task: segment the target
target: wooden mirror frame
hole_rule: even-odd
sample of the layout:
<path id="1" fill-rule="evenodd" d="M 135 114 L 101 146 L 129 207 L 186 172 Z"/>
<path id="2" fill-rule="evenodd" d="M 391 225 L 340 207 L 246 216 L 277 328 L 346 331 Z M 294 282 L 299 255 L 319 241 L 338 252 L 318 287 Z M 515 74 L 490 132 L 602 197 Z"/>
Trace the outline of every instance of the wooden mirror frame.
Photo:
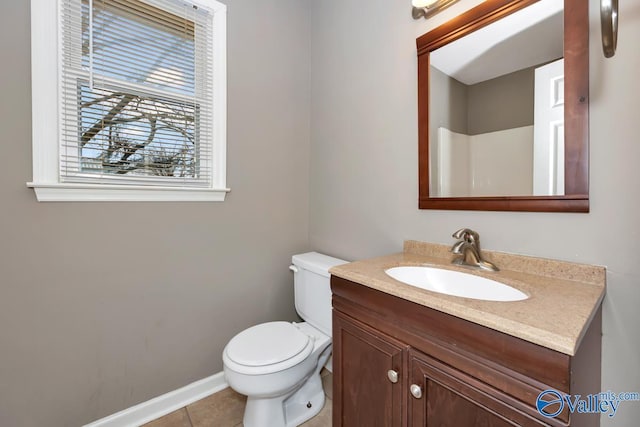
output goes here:
<path id="1" fill-rule="evenodd" d="M 502 196 L 480 197 L 431 197 L 429 180 L 429 112 L 430 52 L 538 1 L 534 0 L 486 0 L 486 1 L 442 25 L 417 38 L 418 64 L 419 165 L 419 209 L 555 212 L 589 212 L 589 35 L 588 2 L 584 0 L 564 0 L 564 52 L 565 84 L 565 196 Z"/>

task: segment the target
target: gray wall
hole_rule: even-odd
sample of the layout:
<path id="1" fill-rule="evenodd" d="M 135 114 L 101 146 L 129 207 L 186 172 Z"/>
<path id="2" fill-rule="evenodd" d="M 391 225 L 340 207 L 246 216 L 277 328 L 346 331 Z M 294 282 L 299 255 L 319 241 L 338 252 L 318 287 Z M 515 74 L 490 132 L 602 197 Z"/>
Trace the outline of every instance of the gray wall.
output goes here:
<path id="1" fill-rule="evenodd" d="M 430 80 L 431 90 L 429 95 L 430 111 L 430 128 L 432 141 L 437 132 L 437 127 L 445 127 L 454 132 L 468 134 L 468 116 L 468 86 L 448 76 L 436 68 L 430 67 Z"/>
<path id="2" fill-rule="evenodd" d="M 310 132 L 309 5 L 298 0 L 270 0 L 255 2 L 228 0 L 228 63 L 228 184 L 232 190 L 225 203 L 39 203 L 25 183 L 31 180 L 30 97 L 30 46 L 29 0 L 0 1 L 0 54 L 3 61 L 0 82 L 0 156 L 5 160 L 0 171 L 0 347 L 0 425 L 10 427 L 35 426 L 78 426 L 222 371 L 221 351 L 231 336 L 250 325 L 266 320 L 295 319 L 291 272 L 287 269 L 292 254 L 308 250 L 308 165 Z"/>
<path id="3" fill-rule="evenodd" d="M 468 86 L 468 134 L 473 135 L 533 125 L 534 123 L 534 93 L 535 67 L 525 68 L 496 78 Z"/>
<path id="4" fill-rule="evenodd" d="M 640 84 L 637 73 L 640 68 L 640 55 L 635 41 L 640 39 L 640 0 L 620 2 L 620 27 L 618 53 L 607 61 L 602 54 L 597 0 L 591 0 L 590 69 L 590 150 L 591 214 L 578 214 L 430 211 L 417 209 L 417 111 L 415 38 L 467 8 L 473 1 L 464 0 L 429 20 L 411 20 L 408 0 L 371 0 L 364 9 L 359 0 L 325 0 L 312 3 L 312 127 L 310 195 L 310 243 L 313 248 L 342 258 L 355 259 L 380 255 L 401 250 L 404 238 L 448 244 L 452 243 L 451 233 L 464 225 L 481 232 L 484 248 L 607 266 L 607 295 L 604 303 L 602 389 L 618 391 L 640 391 L 640 337 L 638 333 L 640 290 L 640 230 L 637 225 L 640 208 L 640 168 L 636 167 L 640 154 L 640 124 L 636 107 Z M 603 419 L 603 425 L 636 426 L 640 417 L 640 403 L 623 403 L 615 419 Z"/>
<path id="5" fill-rule="evenodd" d="M 437 141 L 437 128 L 443 126 L 455 132 L 473 135 L 533 125 L 534 121 L 534 89 L 535 67 L 531 67 L 468 86 L 449 76 L 432 66 L 430 72 L 430 135 L 431 141 Z"/>

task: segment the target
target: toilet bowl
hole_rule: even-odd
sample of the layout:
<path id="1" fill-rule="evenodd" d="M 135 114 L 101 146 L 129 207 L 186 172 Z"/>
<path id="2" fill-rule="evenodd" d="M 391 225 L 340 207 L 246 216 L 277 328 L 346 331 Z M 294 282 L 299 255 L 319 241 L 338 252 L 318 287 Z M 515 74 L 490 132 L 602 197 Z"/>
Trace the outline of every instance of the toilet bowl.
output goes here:
<path id="1" fill-rule="evenodd" d="M 243 421 L 244 427 L 295 427 L 316 415 L 323 407 L 325 399 L 320 373 L 331 353 L 331 297 L 328 268 L 347 262 L 313 252 L 294 256 L 291 268 L 294 272 L 294 291 L 297 311 L 306 322 L 294 323 L 279 321 L 264 323 L 249 328 L 239 333 L 230 340 L 223 352 L 224 373 L 229 386 L 239 393 L 248 396 Z"/>

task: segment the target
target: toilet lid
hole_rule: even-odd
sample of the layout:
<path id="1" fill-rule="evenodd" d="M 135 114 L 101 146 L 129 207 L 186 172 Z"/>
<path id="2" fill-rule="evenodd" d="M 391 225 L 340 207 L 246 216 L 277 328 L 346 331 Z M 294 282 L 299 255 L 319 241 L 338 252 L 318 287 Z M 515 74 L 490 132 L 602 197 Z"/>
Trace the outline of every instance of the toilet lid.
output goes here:
<path id="1" fill-rule="evenodd" d="M 302 332 L 291 323 L 280 321 L 260 324 L 244 330 L 230 340 L 226 348 L 226 355 L 235 363 L 246 366 L 256 367 L 276 364 L 292 358 L 299 354 L 308 347 L 310 337 Z"/>

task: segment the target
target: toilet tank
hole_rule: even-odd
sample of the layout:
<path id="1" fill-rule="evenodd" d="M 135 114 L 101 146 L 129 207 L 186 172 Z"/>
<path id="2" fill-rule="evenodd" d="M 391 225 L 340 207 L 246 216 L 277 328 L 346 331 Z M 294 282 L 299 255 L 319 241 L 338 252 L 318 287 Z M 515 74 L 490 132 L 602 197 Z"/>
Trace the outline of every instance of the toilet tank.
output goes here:
<path id="1" fill-rule="evenodd" d="M 300 317 L 308 323 L 327 335 L 332 336 L 331 308 L 332 310 L 329 268 L 334 266 L 347 263 L 346 261 L 315 252 L 303 253 L 292 257 L 294 277 L 295 308 Z"/>

